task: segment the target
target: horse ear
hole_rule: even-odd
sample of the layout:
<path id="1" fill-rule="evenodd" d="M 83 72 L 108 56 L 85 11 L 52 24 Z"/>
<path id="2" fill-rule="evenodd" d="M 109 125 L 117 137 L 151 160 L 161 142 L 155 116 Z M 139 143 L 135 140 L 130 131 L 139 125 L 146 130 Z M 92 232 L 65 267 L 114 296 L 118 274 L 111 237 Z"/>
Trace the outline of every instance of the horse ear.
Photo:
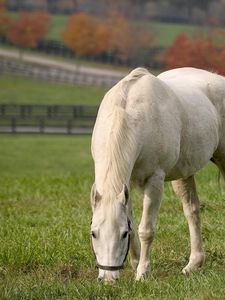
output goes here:
<path id="1" fill-rule="evenodd" d="M 122 203 L 125 207 L 126 206 L 128 202 L 129 198 L 129 192 L 128 188 L 126 184 L 123 184 L 123 188 L 121 193 L 119 195 L 119 199 Z"/>
<path id="2" fill-rule="evenodd" d="M 91 194 L 90 197 L 91 201 L 92 209 L 96 208 L 96 207 L 98 203 L 101 199 L 101 197 L 96 188 L 96 184 L 94 183 L 91 190 Z"/>

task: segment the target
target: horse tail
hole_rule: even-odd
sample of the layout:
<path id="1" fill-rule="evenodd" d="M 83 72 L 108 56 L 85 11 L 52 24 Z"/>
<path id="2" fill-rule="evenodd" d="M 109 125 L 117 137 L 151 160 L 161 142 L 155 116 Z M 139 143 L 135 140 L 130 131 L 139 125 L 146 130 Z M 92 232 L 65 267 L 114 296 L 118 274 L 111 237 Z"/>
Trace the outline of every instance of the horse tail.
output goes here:
<path id="1" fill-rule="evenodd" d="M 129 81 L 138 79 L 145 75 L 149 75 L 149 71 L 147 69 L 143 68 L 137 68 L 133 70 L 124 78 L 124 81 Z"/>
<path id="2" fill-rule="evenodd" d="M 122 107 L 125 108 L 128 91 L 131 83 L 133 83 L 142 77 L 150 74 L 147 69 L 143 68 L 137 68 L 132 71 L 125 77 L 116 84 L 107 94 L 108 95 L 114 98 L 114 104 Z"/>

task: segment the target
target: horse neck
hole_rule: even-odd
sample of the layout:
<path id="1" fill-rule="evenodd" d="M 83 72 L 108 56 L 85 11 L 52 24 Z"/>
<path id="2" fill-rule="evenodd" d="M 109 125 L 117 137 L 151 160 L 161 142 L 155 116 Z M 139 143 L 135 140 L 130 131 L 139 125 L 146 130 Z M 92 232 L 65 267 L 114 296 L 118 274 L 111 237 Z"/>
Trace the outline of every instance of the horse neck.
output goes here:
<path id="1" fill-rule="evenodd" d="M 120 107 L 116 107 L 113 114 L 112 119 L 112 125 L 108 133 L 105 144 L 104 151 L 104 156 L 99 162 L 96 166 L 96 183 L 102 191 L 102 193 L 107 195 L 107 198 L 115 198 L 122 190 L 124 184 L 129 185 L 131 175 L 133 168 L 136 155 L 136 146 L 137 144 L 132 129 L 128 123 L 128 117 L 125 110 Z"/>

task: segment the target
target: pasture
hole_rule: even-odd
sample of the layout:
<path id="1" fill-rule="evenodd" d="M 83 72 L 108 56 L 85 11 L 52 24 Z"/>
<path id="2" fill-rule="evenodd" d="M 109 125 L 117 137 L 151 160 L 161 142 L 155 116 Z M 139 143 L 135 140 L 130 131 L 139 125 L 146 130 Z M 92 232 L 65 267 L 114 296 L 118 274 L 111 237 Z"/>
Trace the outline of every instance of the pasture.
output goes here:
<path id="1" fill-rule="evenodd" d="M 218 184 L 218 172 L 212 164 L 208 164 L 205 169 L 198 173 L 197 182 L 201 203 L 202 229 L 206 255 L 206 263 L 201 271 L 188 277 L 182 276 L 181 271 L 188 259 L 189 253 L 189 240 L 187 224 L 182 211 L 181 204 L 172 191 L 170 184 L 166 183 L 164 199 L 159 214 L 156 237 L 152 249 L 152 273 L 150 278 L 143 282 L 135 282 L 133 272 L 128 262 L 119 282 L 114 285 L 104 285 L 96 282 L 97 272 L 93 255 L 90 246 L 90 229 L 91 209 L 89 203 L 89 196 L 90 188 L 93 182 L 93 165 L 90 153 L 90 137 L 34 135 L 0 135 L 0 295 L 0 299 L 33 299 L 37 300 L 52 299 L 156 299 L 224 299 L 225 291 L 224 279 L 225 275 L 225 200 L 224 183 Z M 141 195 L 137 190 L 132 193 L 136 223 L 139 220 L 142 206 Z"/>
<path id="2" fill-rule="evenodd" d="M 96 87 L 91 87 L 73 86 L 64 84 L 52 83 L 44 81 L 40 81 L 33 79 L 22 77 L 18 77 L 11 75 L 4 75 L 0 75 L 0 103 L 13 104 L 53 104 L 72 105 L 76 104 L 81 105 L 98 105 L 106 91 L 104 88 Z"/>
<path id="3" fill-rule="evenodd" d="M 177 35 L 183 32 L 185 32 L 191 35 L 196 34 L 196 32 L 202 33 L 210 30 L 202 28 L 202 26 L 189 24 L 176 24 L 163 22 L 153 21 L 135 21 L 134 26 L 143 28 L 153 36 L 154 40 L 154 46 L 159 47 L 168 47 L 172 45 Z M 65 30 L 68 19 L 68 16 L 59 14 L 55 14 L 51 16 L 49 27 L 49 31 L 46 38 L 50 40 L 63 41 L 62 35 L 64 30 Z M 9 15 L 15 17 L 16 17 L 17 13 L 11 12 L 10 11 Z"/>
<path id="4" fill-rule="evenodd" d="M 202 33 L 203 29 L 201 26 L 189 24 L 177 24 L 161 22 L 153 21 L 147 21 L 143 22 L 137 21 L 133 23 L 137 27 L 142 27 L 154 37 L 154 45 L 157 47 L 168 47 L 172 45 L 177 35 L 183 32 L 185 32 L 191 35 L 196 34 L 196 32 Z M 48 33 L 47 38 L 53 40 L 62 40 L 62 34 L 66 27 L 68 17 L 64 15 L 55 15 L 51 16 L 50 29 Z M 207 29 L 203 31 L 207 31 Z"/>

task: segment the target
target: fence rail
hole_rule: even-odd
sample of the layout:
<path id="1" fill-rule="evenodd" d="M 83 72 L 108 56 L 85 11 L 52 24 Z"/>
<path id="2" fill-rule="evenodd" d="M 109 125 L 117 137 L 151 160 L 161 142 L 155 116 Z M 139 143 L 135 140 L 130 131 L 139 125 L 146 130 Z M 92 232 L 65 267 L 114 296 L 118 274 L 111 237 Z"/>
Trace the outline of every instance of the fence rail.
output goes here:
<path id="1" fill-rule="evenodd" d="M 92 131 L 96 117 L 98 108 L 97 106 L 66 105 L 22 105 L 0 104 L 0 133 L 11 133 L 53 133 L 76 134 L 90 134 Z"/>
<path id="2" fill-rule="evenodd" d="M 152 47 L 143 51 L 141 51 L 141 55 L 134 57 L 133 56 L 125 60 L 121 59 L 117 52 L 113 52 L 107 53 L 107 52 L 100 55 L 88 57 L 83 56 L 82 59 L 91 62 L 95 62 L 107 64 L 111 64 L 113 66 L 124 66 L 134 68 L 141 65 L 152 69 L 161 69 L 164 67 L 162 62 L 159 58 L 165 50 L 163 47 Z M 30 50 L 39 51 L 37 52 L 55 55 L 66 58 L 75 58 L 76 56 L 73 50 L 67 47 L 63 42 L 54 40 L 45 39 L 41 40 L 35 48 Z M 9 45 L 14 48 L 18 49 L 16 45 L 15 45 L 4 37 L 0 37 L 0 44 L 5 45 Z"/>
<path id="3" fill-rule="evenodd" d="M 5 73 L 10 73 L 21 76 L 26 76 L 32 78 L 37 78 L 43 80 L 47 80 L 57 82 L 66 83 L 74 85 L 100 86 L 110 87 L 117 83 L 122 77 L 117 75 L 94 74 L 82 71 L 76 70 L 72 71 L 64 69 L 64 70 L 58 67 L 53 67 L 35 64 L 22 62 L 18 62 L 13 60 L 4 59 L 0 61 L 0 72 Z"/>

